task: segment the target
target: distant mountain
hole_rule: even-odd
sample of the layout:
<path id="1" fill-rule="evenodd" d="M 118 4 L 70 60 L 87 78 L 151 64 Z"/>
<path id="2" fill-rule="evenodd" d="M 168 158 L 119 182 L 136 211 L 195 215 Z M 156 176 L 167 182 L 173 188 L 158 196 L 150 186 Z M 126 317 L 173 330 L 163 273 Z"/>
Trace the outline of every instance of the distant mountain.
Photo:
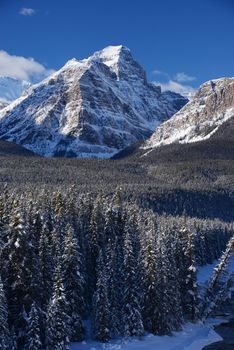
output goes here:
<path id="1" fill-rule="evenodd" d="M 6 105 L 7 107 L 9 103 L 0 101 L 0 109 L 2 109 L 6 107 Z"/>
<path id="2" fill-rule="evenodd" d="M 31 84 L 28 82 L 23 80 L 15 79 L 10 77 L 4 76 L 0 76 L 0 109 L 5 107 L 10 103 L 21 96 L 23 92 L 27 89 L 28 89 Z"/>
<path id="3" fill-rule="evenodd" d="M 146 150 L 149 150 L 159 146 L 174 143 L 189 143 L 203 141 L 210 138 L 217 133 L 220 128 L 229 120 L 234 117 L 234 78 L 223 78 L 215 80 L 209 81 L 202 85 L 193 99 L 170 119 L 160 125 L 156 130 L 149 140 L 145 142 L 142 148 Z"/>
<path id="4" fill-rule="evenodd" d="M 31 87 L 24 95 L 0 112 L 0 135 L 2 139 L 13 141 L 43 156 L 52 156 L 95 157 L 109 158 L 120 150 L 135 142 L 149 137 L 158 125 L 169 118 L 187 103 L 187 99 L 175 93 L 169 92 L 161 93 L 161 88 L 147 82 L 144 70 L 133 58 L 129 49 L 123 46 L 110 46 L 88 58 L 81 61 L 71 60 L 61 69 L 42 82 Z"/>

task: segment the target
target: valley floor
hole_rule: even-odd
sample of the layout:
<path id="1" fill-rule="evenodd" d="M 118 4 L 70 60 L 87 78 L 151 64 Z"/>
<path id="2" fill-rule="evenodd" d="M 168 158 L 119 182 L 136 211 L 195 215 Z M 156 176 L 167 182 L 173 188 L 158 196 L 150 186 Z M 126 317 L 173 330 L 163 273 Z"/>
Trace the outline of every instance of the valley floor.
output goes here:
<path id="1" fill-rule="evenodd" d="M 205 346 L 212 343 L 222 340 L 222 338 L 214 331 L 210 325 L 198 324 L 193 324 L 189 323 L 184 326 L 182 331 L 173 333 L 173 336 L 156 336 L 150 335 L 146 336 L 140 340 L 138 339 L 123 340 L 119 340 L 113 341 L 107 344 L 103 344 L 96 342 L 89 342 L 75 343 L 69 348 L 72 350 L 140 350 L 153 350 L 157 349 L 164 350 L 201 350 Z"/>

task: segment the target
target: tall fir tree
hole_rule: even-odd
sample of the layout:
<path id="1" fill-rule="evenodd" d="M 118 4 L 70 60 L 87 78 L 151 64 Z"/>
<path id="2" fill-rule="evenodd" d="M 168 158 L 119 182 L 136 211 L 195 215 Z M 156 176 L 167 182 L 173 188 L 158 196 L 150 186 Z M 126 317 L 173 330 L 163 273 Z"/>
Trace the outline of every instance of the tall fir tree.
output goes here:
<path id="1" fill-rule="evenodd" d="M 3 350 L 10 350 L 10 337 L 8 321 L 8 308 L 7 301 L 5 295 L 3 284 L 0 276 L 0 349 Z"/>
<path id="2" fill-rule="evenodd" d="M 190 320 L 195 321 L 199 318 L 199 299 L 197 281 L 197 270 L 196 266 L 195 245 L 195 241 L 196 237 L 194 232 L 192 228 L 188 229 L 184 228 L 184 234 L 186 237 L 187 243 L 185 247 L 185 259 L 186 275 L 185 279 L 186 287 L 185 292 L 183 296 L 184 304 L 184 313 Z"/>
<path id="3" fill-rule="evenodd" d="M 123 334 L 128 337 L 129 336 L 142 336 L 144 333 L 144 329 L 141 311 L 140 302 L 139 290 L 137 274 L 138 270 L 138 266 L 136 258 L 134 254 L 132 241 L 131 230 L 131 225 L 129 228 L 127 225 L 124 243 L 124 286 L 123 301 L 122 312 L 123 330 Z"/>
<path id="4" fill-rule="evenodd" d="M 25 350 L 42 350 L 42 345 L 41 338 L 39 314 L 39 310 L 35 302 L 32 305 L 31 310 L 29 316 L 28 323 L 26 331 L 26 339 Z"/>
<path id="5" fill-rule="evenodd" d="M 54 257 L 52 257 L 52 251 L 50 241 L 50 231 L 48 227 L 47 222 L 45 222 L 42 228 L 39 244 L 39 263 L 41 275 L 42 285 L 42 290 L 43 306 L 44 312 L 47 307 L 50 299 L 52 295 L 53 281 Z"/>
<path id="6" fill-rule="evenodd" d="M 202 318 L 205 319 L 209 316 L 213 309 L 229 298 L 230 298 L 230 290 L 233 285 L 233 274 L 227 273 L 227 269 L 228 263 L 231 257 L 234 252 L 234 234 L 230 239 L 227 245 L 225 250 L 222 255 L 218 264 L 213 270 L 213 274 L 208 284 L 205 295 L 204 299 L 202 302 L 201 308 Z"/>
<path id="7" fill-rule="evenodd" d="M 172 331 L 179 330 L 183 321 L 181 301 L 181 297 L 178 279 L 178 274 L 175 262 L 175 258 L 174 253 L 172 246 L 170 231 L 165 227 L 161 225 L 159 232 L 157 245 L 159 249 L 159 257 L 158 257 L 160 269 L 158 269 L 158 280 L 160 280 L 161 292 L 162 290 L 161 297 L 160 309 L 161 319 L 161 327 L 160 334 L 170 334 Z"/>
<path id="8" fill-rule="evenodd" d="M 109 238 L 106 248 L 106 271 L 108 283 L 107 282 L 108 294 L 108 298 L 110 306 L 110 325 L 109 323 L 110 332 L 113 337 L 120 336 L 122 332 L 121 310 L 120 305 L 122 305 L 123 295 L 123 262 L 119 260 L 119 253 L 122 249 L 117 242 L 117 238 L 111 239 Z"/>
<path id="9" fill-rule="evenodd" d="M 26 224 L 26 228 L 28 243 L 28 251 L 24 252 L 27 257 L 28 264 L 28 279 L 27 284 L 28 282 L 28 287 L 26 299 L 26 310 L 29 315 L 29 311 L 30 313 L 32 303 L 35 303 L 41 308 L 44 301 L 43 299 L 43 293 L 42 276 L 39 259 L 39 245 L 40 237 L 42 229 L 42 222 L 40 214 L 37 210 L 36 211 L 32 203 L 29 208 L 29 213 Z"/>
<path id="10" fill-rule="evenodd" d="M 64 285 L 64 291 L 66 296 L 68 307 L 68 311 L 70 318 L 71 340 L 74 341 L 81 341 L 84 337 L 84 328 L 82 320 L 82 317 L 85 313 L 84 288 L 84 284 L 85 282 L 83 274 L 83 265 L 81 255 L 75 235 L 73 228 L 70 226 L 68 226 L 64 244 L 64 252 L 62 258 L 62 274 Z"/>
<path id="11" fill-rule="evenodd" d="M 61 269 L 61 262 L 59 258 L 57 265 L 54 284 L 54 290 L 53 295 L 48 306 L 47 315 L 47 344 L 48 350 L 67 350 L 69 341 L 70 331 L 69 326 L 70 322 L 69 317 L 67 313 L 68 308 L 63 285 Z"/>
<path id="12" fill-rule="evenodd" d="M 93 266 L 92 262 L 90 242 L 91 242 L 91 225 L 90 225 L 94 199 L 91 193 L 87 193 L 81 196 L 78 207 L 77 216 L 77 235 L 79 240 L 79 244 L 83 253 L 84 257 L 85 275 L 86 279 L 85 288 L 85 302 L 87 306 L 87 313 L 91 313 L 92 298 L 94 291 L 95 286 L 93 274 Z"/>
<path id="13" fill-rule="evenodd" d="M 161 329 L 161 313 L 160 305 L 161 301 L 161 289 L 158 279 L 158 273 L 160 273 L 158 270 L 158 254 L 156 249 L 157 245 L 156 244 L 155 233 L 156 229 L 154 221 L 150 216 L 146 221 L 145 228 L 145 242 L 143 243 L 144 249 L 144 272 L 145 276 L 144 281 L 144 304 L 143 308 L 144 324 L 146 331 L 150 332 L 154 334 L 159 334 Z"/>
<path id="14" fill-rule="evenodd" d="M 18 208 L 14 212 L 12 222 L 10 226 L 10 239 L 7 248 L 9 252 L 7 265 L 8 277 L 6 281 L 6 290 L 9 308 L 9 318 L 11 326 L 13 326 L 18 337 L 18 345 L 21 346 L 24 342 L 24 331 L 27 324 L 27 312 L 30 308 L 29 302 L 31 275 L 30 267 L 32 263 L 30 256 L 31 245 L 29 237 L 28 228 L 24 213 Z"/>
<path id="15" fill-rule="evenodd" d="M 110 322 L 110 307 L 108 297 L 106 269 L 104 264 L 102 252 L 100 250 L 98 261 L 97 270 L 98 268 L 97 277 L 97 285 L 93 300 L 93 309 L 94 315 L 93 319 L 94 323 L 93 332 L 94 339 L 99 340 L 97 341 L 105 342 L 109 341 L 110 337 L 110 328 L 109 330 Z"/>

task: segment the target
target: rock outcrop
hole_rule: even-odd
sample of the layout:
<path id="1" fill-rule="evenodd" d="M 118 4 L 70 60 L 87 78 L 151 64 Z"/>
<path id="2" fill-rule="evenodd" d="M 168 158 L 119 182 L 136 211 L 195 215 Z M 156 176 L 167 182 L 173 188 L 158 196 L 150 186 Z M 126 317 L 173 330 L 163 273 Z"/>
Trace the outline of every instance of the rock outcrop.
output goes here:
<path id="1" fill-rule="evenodd" d="M 225 122 L 234 117 L 234 78 L 222 78 L 215 80 L 209 81 L 202 85 L 193 99 L 170 119 L 160 125 L 149 139 L 144 144 L 141 148 L 150 149 L 163 145 L 174 143 L 187 143 L 200 141 L 208 139 L 214 135 Z"/>

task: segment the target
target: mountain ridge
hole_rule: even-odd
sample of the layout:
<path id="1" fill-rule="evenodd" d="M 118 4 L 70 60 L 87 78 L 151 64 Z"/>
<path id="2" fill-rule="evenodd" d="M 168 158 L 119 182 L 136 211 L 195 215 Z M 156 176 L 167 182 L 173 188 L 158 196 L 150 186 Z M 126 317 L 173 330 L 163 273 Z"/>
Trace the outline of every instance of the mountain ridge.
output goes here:
<path id="1" fill-rule="evenodd" d="M 158 127 L 150 138 L 150 139 L 146 141 L 142 147 L 143 149 L 148 150 L 164 145 L 174 143 L 189 143 L 203 141 L 212 137 L 223 124 L 234 116 L 234 78 L 226 78 L 226 77 L 205 82 L 200 88 L 193 99 L 170 119 Z"/>

